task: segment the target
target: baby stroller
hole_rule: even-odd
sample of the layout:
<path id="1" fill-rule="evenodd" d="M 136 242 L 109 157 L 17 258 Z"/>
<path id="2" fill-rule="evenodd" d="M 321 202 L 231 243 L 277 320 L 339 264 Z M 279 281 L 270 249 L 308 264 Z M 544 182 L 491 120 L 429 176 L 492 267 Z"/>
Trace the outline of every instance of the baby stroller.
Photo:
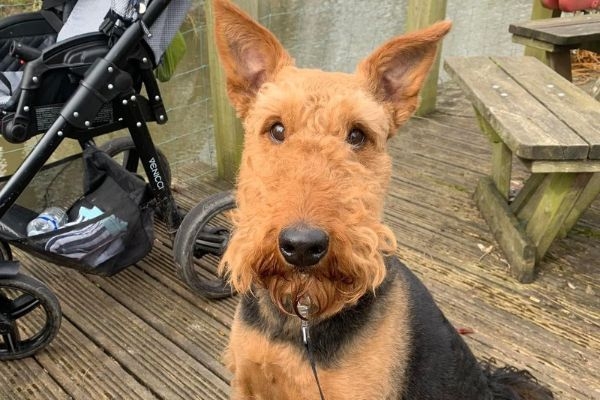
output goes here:
<path id="1" fill-rule="evenodd" d="M 87 273 L 110 276 L 143 258 L 151 250 L 153 238 L 152 226 L 154 214 L 163 219 L 173 237 L 183 220 L 170 191 L 170 171 L 167 159 L 153 144 L 146 122 L 167 123 L 167 116 L 154 72 L 177 31 L 192 0 L 44 0 L 41 11 L 8 17 L 0 22 L 0 49 L 10 49 L 4 57 L 0 56 L 0 90 L 1 134 L 8 142 L 21 143 L 41 133 L 39 141 L 14 174 L 0 181 L 0 361 L 30 356 L 48 344 L 55 336 L 60 326 L 61 310 L 55 295 L 42 282 L 21 273 L 19 262 L 13 259 L 10 245 L 48 261 Z M 17 201 L 36 179 L 47 185 L 43 192 L 60 195 L 60 202 L 70 197 L 66 213 L 70 222 L 56 230 L 44 233 L 28 231 L 28 224 L 42 211 Z M 83 152 L 55 162 L 47 162 L 64 139 L 76 141 Z M 228 232 L 210 230 L 204 243 L 217 243 L 202 251 L 218 255 L 225 244 Z M 116 139 L 97 148 L 93 138 L 124 128 L 128 129 L 130 136 Z M 195 239 L 185 243 L 193 248 L 207 221 L 189 223 L 192 230 L 182 236 Z M 84 172 L 83 185 L 73 185 L 64 175 L 68 168 Z M 227 293 L 228 287 L 218 279 L 210 284 L 222 293 Z M 100 26 L 96 32 L 84 33 L 92 26 Z M 139 166 L 146 176 L 145 181 L 138 172 Z M 233 207 L 229 194 L 227 208 Z"/>

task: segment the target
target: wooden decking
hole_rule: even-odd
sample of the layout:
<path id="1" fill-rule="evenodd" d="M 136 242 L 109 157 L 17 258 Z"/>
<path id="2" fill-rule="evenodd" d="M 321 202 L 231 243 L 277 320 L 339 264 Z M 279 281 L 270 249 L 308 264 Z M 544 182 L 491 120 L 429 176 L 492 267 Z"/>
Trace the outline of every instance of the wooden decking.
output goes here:
<path id="1" fill-rule="evenodd" d="M 509 277 L 503 256 L 494 248 L 487 252 L 495 244 L 471 197 L 478 178 L 488 170 L 489 150 L 485 138 L 479 133 L 471 108 L 451 87 L 441 97 L 437 112 L 426 119 L 413 119 L 390 144 L 395 167 L 386 210 L 386 220 L 397 234 L 400 255 L 425 282 L 450 320 L 457 326 L 475 330 L 466 339 L 478 356 L 487 357 L 528 369 L 555 391 L 557 399 L 600 399 L 600 198 L 595 202 L 568 237 L 553 244 L 541 266 L 534 284 L 524 285 Z M 172 261 L 171 242 L 158 225 L 155 248 L 146 259 L 111 278 L 100 278 L 49 265 L 22 253 L 17 253 L 27 272 L 46 282 L 60 298 L 64 316 L 60 333 L 48 349 L 29 359 L 0 364 L 0 400 L 67 399 L 227 399 L 229 374 L 220 362 L 236 300 L 208 301 L 190 291 L 175 275 Z M 196 163 L 176 170 L 174 185 L 181 205 L 188 208 L 208 194 L 228 188 L 228 184 L 214 180 L 212 171 Z"/>

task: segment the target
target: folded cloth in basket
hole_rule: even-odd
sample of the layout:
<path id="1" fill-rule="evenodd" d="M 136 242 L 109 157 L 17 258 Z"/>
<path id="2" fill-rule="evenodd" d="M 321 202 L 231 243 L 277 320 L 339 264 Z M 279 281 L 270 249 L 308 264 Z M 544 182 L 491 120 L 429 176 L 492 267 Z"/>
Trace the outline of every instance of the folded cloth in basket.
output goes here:
<path id="1" fill-rule="evenodd" d="M 124 246 L 123 237 L 127 230 L 127 222 L 123 221 L 114 215 L 110 216 L 84 226 L 79 229 L 73 229 L 61 234 L 56 235 L 48 240 L 45 246 L 45 250 L 68 257 L 79 260 L 85 259 L 88 264 L 93 267 L 98 265 L 124 250 Z"/>

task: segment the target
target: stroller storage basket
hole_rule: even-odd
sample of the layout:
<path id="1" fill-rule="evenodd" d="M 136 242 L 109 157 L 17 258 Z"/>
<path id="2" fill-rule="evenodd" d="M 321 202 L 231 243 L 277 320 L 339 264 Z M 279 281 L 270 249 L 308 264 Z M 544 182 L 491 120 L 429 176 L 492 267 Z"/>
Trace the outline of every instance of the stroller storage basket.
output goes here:
<path id="1" fill-rule="evenodd" d="M 83 153 L 83 157 L 75 160 L 69 159 L 70 163 L 83 163 L 84 178 L 83 195 L 69 205 L 67 212 L 69 223 L 57 230 L 28 237 L 24 231 L 26 224 L 40 213 L 16 204 L 2 220 L 10 221 L 4 224 L 13 226 L 13 239 L 7 239 L 13 244 L 54 263 L 76 269 L 86 273 L 109 276 L 142 259 L 152 248 L 154 207 L 149 203 L 152 197 L 145 181 L 138 176 L 125 170 L 105 153 L 94 147 L 88 147 Z M 56 163 L 51 167 L 63 169 L 62 173 L 67 173 L 65 163 Z M 73 197 L 73 193 L 66 193 L 63 198 Z"/>

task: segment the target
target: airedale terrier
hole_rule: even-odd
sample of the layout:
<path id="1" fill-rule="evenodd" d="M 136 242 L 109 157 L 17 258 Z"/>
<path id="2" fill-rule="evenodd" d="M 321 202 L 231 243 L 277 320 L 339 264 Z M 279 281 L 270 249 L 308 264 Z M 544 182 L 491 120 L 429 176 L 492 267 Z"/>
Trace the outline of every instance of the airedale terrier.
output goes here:
<path id="1" fill-rule="evenodd" d="M 227 0 L 214 0 L 217 46 L 227 80 L 228 95 L 245 126 L 245 141 L 237 188 L 237 208 L 233 214 L 234 230 L 220 266 L 242 297 L 235 316 L 226 358 L 233 375 L 231 398 L 236 400 L 365 399 L 471 400 L 492 399 L 552 399 L 552 395 L 527 373 L 510 368 L 497 369 L 478 363 L 457 331 L 449 324 L 424 286 L 393 254 L 397 245 L 393 232 L 382 223 L 384 197 L 391 173 L 391 161 L 386 152 L 386 142 L 416 109 L 420 89 L 436 55 L 439 40 L 450 30 L 451 22 L 439 22 L 429 28 L 390 39 L 359 64 L 354 75 L 297 68 L 276 37 Z"/>

